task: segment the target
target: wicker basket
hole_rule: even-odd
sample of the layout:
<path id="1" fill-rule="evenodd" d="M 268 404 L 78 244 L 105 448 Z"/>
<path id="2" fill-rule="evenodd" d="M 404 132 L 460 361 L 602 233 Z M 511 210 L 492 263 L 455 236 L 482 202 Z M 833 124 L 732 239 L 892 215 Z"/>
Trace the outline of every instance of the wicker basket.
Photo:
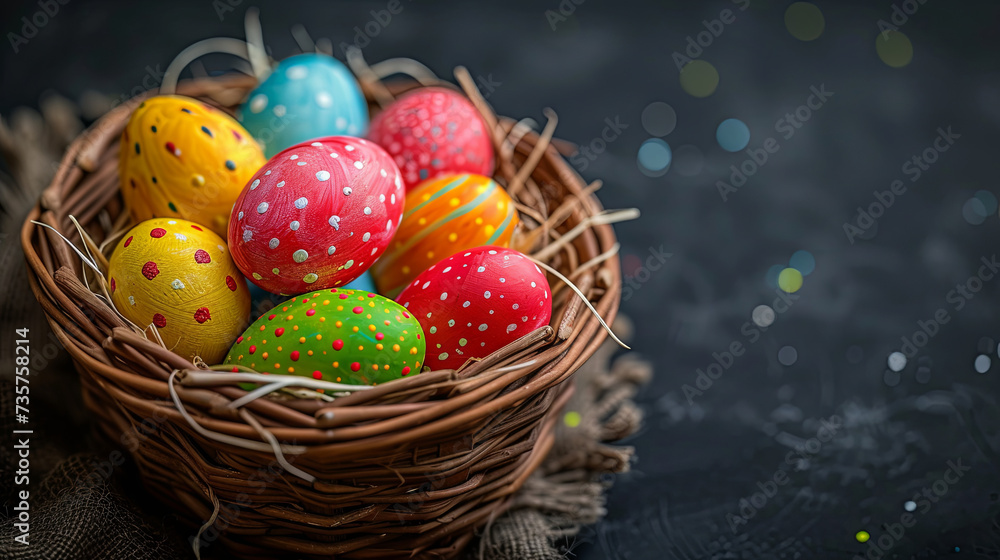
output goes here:
<path id="1" fill-rule="evenodd" d="M 571 374 L 598 348 L 606 333 L 575 292 L 553 278 L 553 323 L 462 369 L 426 372 L 333 400 L 260 398 L 237 408 L 229 405 L 247 393 L 236 386 L 195 380 L 198 366 L 167 350 L 127 325 L 94 287 L 100 282 L 56 231 L 34 225 L 32 219 L 48 224 L 81 250 L 86 242 L 71 216 L 95 243 L 89 246 L 98 264 L 107 265 L 98 247 L 131 225 L 117 189 L 117 141 L 132 110 L 144 95 L 110 111 L 70 146 L 54 179 L 20 233 L 32 289 L 60 341 L 70 353 L 82 377 L 83 397 L 105 433 L 130 450 L 148 490 L 192 523 L 192 537 L 202 527 L 201 544 L 217 540 L 241 557 L 444 558 L 456 556 L 480 527 L 498 514 L 550 450 L 559 410 L 572 391 Z M 618 309 L 621 281 L 613 228 L 594 219 L 602 210 L 592 192 L 550 141 L 552 125 L 540 134 L 510 119 L 496 117 L 461 69 L 455 74 L 494 132 L 498 163 L 495 176 L 518 202 L 532 242 L 525 248 L 571 279 L 609 323 Z M 182 82 L 176 91 L 231 110 L 256 83 L 252 77 L 230 76 Z M 387 83 L 362 72 L 362 86 L 373 107 L 418 84 L 413 80 Z M 559 243 L 560 236 L 576 228 L 571 242 Z M 293 475 L 294 470 L 310 474 L 311 481 Z"/>

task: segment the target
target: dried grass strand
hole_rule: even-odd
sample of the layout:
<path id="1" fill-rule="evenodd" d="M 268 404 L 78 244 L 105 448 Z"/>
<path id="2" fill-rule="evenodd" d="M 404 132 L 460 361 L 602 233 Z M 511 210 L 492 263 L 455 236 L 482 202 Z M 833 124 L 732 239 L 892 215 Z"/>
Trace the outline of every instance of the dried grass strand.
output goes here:
<path id="1" fill-rule="evenodd" d="M 181 51 L 168 66 L 161 81 L 159 92 L 167 95 L 176 93 L 178 80 L 181 72 L 189 64 L 196 59 L 211 53 L 227 53 L 251 61 L 252 65 L 249 43 L 237 39 L 221 37 L 216 37 L 202 40 L 193 44 Z M 255 73 L 259 70 L 254 66 Z M 246 15 L 250 16 L 250 9 Z"/>

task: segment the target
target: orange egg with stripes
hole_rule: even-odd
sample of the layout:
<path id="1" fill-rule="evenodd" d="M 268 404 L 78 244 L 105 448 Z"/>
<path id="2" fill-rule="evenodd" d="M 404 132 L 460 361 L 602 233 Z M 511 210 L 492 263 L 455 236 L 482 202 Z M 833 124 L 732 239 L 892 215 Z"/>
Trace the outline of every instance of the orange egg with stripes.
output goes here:
<path id="1" fill-rule="evenodd" d="M 459 251 L 487 245 L 508 247 L 519 220 L 513 201 L 504 189 L 489 177 L 475 174 L 439 176 L 419 184 L 407 193 L 402 221 L 390 246 L 372 268 L 379 293 L 393 298 L 419 274 L 442 259 Z"/>

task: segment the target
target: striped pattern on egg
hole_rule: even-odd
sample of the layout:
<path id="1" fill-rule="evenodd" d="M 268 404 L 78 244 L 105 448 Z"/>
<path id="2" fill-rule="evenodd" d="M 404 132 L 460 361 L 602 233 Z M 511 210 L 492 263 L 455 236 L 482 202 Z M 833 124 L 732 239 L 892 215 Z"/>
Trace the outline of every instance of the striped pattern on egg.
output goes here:
<path id="1" fill-rule="evenodd" d="M 121 136 L 119 159 L 120 190 L 132 216 L 137 222 L 157 217 L 170 217 L 188 220 L 205 226 L 221 236 L 226 235 L 232 205 L 250 178 L 266 161 L 260 148 L 244 127 L 227 114 L 195 99 L 170 94 L 146 99 L 133 112 Z"/>
<path id="2" fill-rule="evenodd" d="M 393 300 L 366 291 L 332 288 L 307 293 L 287 301 L 261 316 L 239 337 L 226 358 L 225 364 L 241 365 L 263 373 L 310 376 L 315 379 L 341 383 L 375 385 L 419 372 L 425 356 L 425 340 L 421 325 L 413 315 Z"/>
<path id="3" fill-rule="evenodd" d="M 465 96 L 456 91 L 440 87 L 423 87 L 405 94 L 376 115 L 372 120 L 368 137 L 383 146 L 393 158 L 401 170 L 407 189 L 414 187 L 419 182 L 445 174 L 468 173 L 492 175 L 494 164 L 494 152 L 490 134 L 479 112 Z"/>
<path id="4" fill-rule="evenodd" d="M 372 142 L 358 138 L 338 136 L 318 139 L 294 146 L 276 155 L 259 170 L 239 196 L 233 209 L 229 232 L 229 242 L 236 264 L 253 283 L 269 292 L 292 295 L 318 289 L 342 286 L 360 276 L 385 250 L 403 218 L 404 190 L 398 169 L 386 152 Z"/>
<path id="5" fill-rule="evenodd" d="M 485 246 L 457 253 L 441 261 L 416 277 L 396 299 L 420 321 L 426 333 L 427 353 L 426 365 L 433 369 L 456 369 L 470 359 L 484 357 L 540 327 L 550 323 L 552 311 L 551 291 L 545 275 L 534 262 L 518 251 L 500 247 Z"/>
<path id="6" fill-rule="evenodd" d="M 189 221 L 160 218 L 142 222 L 126 233 L 110 256 L 108 275 L 112 301 L 118 311 L 130 321 L 142 329 L 154 325 L 167 348 L 188 359 L 199 356 L 209 364 L 219 364 L 232 341 L 246 326 L 250 313 L 250 296 L 244 279 L 233 262 L 222 238 L 206 228 Z"/>
<path id="7" fill-rule="evenodd" d="M 397 234 L 384 255 L 372 268 L 380 292 L 391 297 L 397 294 L 417 275 L 444 257 L 461 250 L 487 245 L 506 247 L 510 244 L 513 233 L 520 220 L 512 199 L 501 186 L 488 177 L 472 174 L 444 176 L 421 183 L 407 194 L 405 211 Z"/>

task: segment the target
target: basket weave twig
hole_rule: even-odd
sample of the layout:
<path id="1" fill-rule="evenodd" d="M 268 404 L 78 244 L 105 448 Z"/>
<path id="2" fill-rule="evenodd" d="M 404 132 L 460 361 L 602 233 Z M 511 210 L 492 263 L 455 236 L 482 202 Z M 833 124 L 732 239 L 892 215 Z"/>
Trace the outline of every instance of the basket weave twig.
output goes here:
<path id="1" fill-rule="evenodd" d="M 53 181 L 20 233 L 32 289 L 57 337 L 70 353 L 81 375 L 85 401 L 106 433 L 130 449 L 149 492 L 184 514 L 195 530 L 206 521 L 200 545 L 218 540 L 243 557 L 272 558 L 285 556 L 363 558 L 454 557 L 481 526 L 500 513 L 550 449 L 558 413 L 572 391 L 571 374 L 598 348 L 606 333 L 578 296 L 554 279 L 553 323 L 462 369 L 426 372 L 335 399 L 260 398 L 236 408 L 231 404 L 247 393 L 168 350 L 127 323 L 109 305 L 95 278 L 66 241 L 82 248 L 88 243 L 99 267 L 113 244 L 103 242 L 131 225 L 118 193 L 117 142 L 137 98 L 113 109 L 70 146 Z M 462 70 L 456 74 L 493 131 L 498 161 L 495 177 L 516 199 L 528 230 L 522 250 L 536 255 L 571 279 L 606 320 L 613 319 L 619 303 L 620 276 L 612 227 L 593 219 L 602 212 L 592 190 L 567 164 L 551 140 L 551 126 L 540 134 L 510 119 L 495 116 Z M 177 92 L 232 110 L 255 84 L 253 77 L 231 77 L 183 82 Z M 373 107 L 418 84 L 412 81 L 384 84 L 376 77 L 358 73 Z M 581 233 L 567 243 L 558 240 L 576 227 Z"/>

